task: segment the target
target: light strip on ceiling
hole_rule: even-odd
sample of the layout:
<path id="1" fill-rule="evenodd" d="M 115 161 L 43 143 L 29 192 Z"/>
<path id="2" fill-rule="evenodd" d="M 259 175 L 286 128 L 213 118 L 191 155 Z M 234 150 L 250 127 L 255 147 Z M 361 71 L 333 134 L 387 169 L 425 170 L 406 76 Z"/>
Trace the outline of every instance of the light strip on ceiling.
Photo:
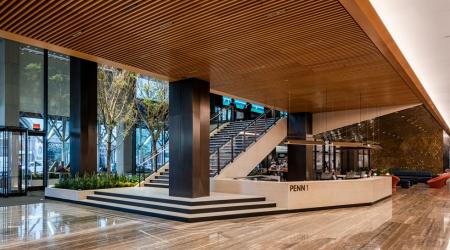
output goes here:
<path id="1" fill-rule="evenodd" d="M 447 124 L 450 124 L 450 48 L 450 30 L 447 25 L 450 21 L 450 1 L 446 0 L 435 0 L 431 1 L 415 0 L 369 0 L 374 8 L 420 81 L 438 110 Z"/>

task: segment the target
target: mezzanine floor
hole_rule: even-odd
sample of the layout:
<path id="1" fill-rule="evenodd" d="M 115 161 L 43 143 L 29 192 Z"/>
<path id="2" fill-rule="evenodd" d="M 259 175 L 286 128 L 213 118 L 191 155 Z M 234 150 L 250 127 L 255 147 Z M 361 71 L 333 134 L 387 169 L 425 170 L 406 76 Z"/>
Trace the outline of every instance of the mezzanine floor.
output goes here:
<path id="1" fill-rule="evenodd" d="M 287 214 L 241 219 L 192 223 L 183 223 L 148 217 L 53 201 L 40 202 L 27 205 L 1 207 L 5 200 L 0 199 L 0 249 L 161 249 L 335 249 L 446 249 L 450 239 L 450 195 L 445 188 L 438 190 L 429 189 L 424 186 L 418 185 L 408 190 L 400 189 L 391 197 L 369 207 L 360 207 Z"/>

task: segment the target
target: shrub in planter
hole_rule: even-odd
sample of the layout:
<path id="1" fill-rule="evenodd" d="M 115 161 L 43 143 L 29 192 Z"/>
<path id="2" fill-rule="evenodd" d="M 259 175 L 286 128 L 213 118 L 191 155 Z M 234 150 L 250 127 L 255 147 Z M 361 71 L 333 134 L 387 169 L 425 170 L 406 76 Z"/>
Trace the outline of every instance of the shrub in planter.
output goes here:
<path id="1" fill-rule="evenodd" d="M 132 187 L 139 183 L 136 178 L 132 177 L 114 174 L 94 174 L 90 175 L 86 174 L 82 176 L 77 175 L 74 177 L 64 177 L 59 183 L 55 184 L 55 188 L 69 189 L 76 190 L 84 190 L 101 189 L 121 187 Z"/>

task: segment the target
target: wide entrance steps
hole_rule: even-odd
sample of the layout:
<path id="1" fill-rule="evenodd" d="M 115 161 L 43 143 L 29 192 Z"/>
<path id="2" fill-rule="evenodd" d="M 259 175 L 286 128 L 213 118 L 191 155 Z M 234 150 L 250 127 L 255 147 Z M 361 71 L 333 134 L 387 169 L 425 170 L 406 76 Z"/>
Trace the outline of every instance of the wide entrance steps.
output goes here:
<path id="1" fill-rule="evenodd" d="M 191 199 L 178 197 L 172 197 L 165 193 L 161 193 L 159 188 L 153 188 L 143 187 L 134 189 L 130 187 L 129 192 L 109 191 L 97 191 L 92 195 L 87 196 L 87 199 L 78 202 L 82 204 L 102 208 L 125 212 L 145 215 L 186 222 L 196 222 L 214 220 L 239 218 L 257 216 L 279 214 L 286 211 L 276 207 L 276 203 L 266 201 L 265 197 L 251 196 L 232 194 L 212 193 L 211 196 Z"/>

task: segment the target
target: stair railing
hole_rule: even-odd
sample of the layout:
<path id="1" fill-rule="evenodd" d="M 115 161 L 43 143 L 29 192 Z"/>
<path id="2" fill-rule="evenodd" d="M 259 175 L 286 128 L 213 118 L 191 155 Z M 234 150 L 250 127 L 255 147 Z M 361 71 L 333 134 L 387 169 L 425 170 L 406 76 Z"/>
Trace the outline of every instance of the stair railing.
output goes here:
<path id="1" fill-rule="evenodd" d="M 229 113 L 230 109 L 228 107 L 224 107 L 218 112 L 212 115 L 210 119 L 210 133 L 218 129 L 225 123 L 230 121 L 229 118 Z"/>
<path id="2" fill-rule="evenodd" d="M 168 155 L 169 149 L 169 145 L 170 144 L 166 143 L 163 148 L 162 150 L 148 158 L 142 162 L 137 166 L 138 177 L 139 181 L 139 186 L 141 186 L 142 181 L 145 180 L 146 176 L 146 164 L 150 163 L 151 164 L 151 168 L 150 173 L 154 173 L 158 171 L 161 167 L 167 164 L 169 158 Z M 154 162 L 156 162 L 156 165 L 154 165 Z"/>
<path id="3" fill-rule="evenodd" d="M 242 152 L 246 151 L 247 147 L 257 140 L 260 136 L 266 133 L 268 129 L 274 125 L 281 117 L 273 117 L 275 120 L 269 125 L 268 114 L 273 112 L 272 108 L 260 115 L 255 119 L 250 122 L 243 130 L 239 132 L 234 136 L 230 137 L 228 141 L 224 144 L 216 149 L 211 155 L 210 159 L 210 163 L 216 163 L 217 167 L 216 174 L 220 174 L 223 167 L 234 161 L 235 157 L 237 157 L 238 153 L 237 143 L 242 142 L 243 147 Z M 264 118 L 264 126 L 262 131 L 258 131 L 259 126 L 256 126 L 258 121 L 262 120 Z M 229 148 L 231 150 L 229 152 L 225 149 Z"/>
<path id="4" fill-rule="evenodd" d="M 145 164 L 149 163 L 153 164 L 154 159 L 156 158 L 156 166 L 151 166 L 150 174 L 156 172 L 163 166 L 168 163 L 168 157 L 167 157 L 169 150 L 169 143 L 166 143 L 161 151 L 151 156 L 142 162 L 137 166 L 137 169 L 139 181 L 139 186 L 141 186 L 142 180 L 145 180 L 146 176 L 146 169 Z M 218 112 L 212 115 L 210 120 L 210 124 L 215 124 L 210 129 L 210 133 L 217 129 L 225 123 L 229 121 L 229 107 L 224 107 Z M 162 160 L 158 161 L 158 158 Z"/>

